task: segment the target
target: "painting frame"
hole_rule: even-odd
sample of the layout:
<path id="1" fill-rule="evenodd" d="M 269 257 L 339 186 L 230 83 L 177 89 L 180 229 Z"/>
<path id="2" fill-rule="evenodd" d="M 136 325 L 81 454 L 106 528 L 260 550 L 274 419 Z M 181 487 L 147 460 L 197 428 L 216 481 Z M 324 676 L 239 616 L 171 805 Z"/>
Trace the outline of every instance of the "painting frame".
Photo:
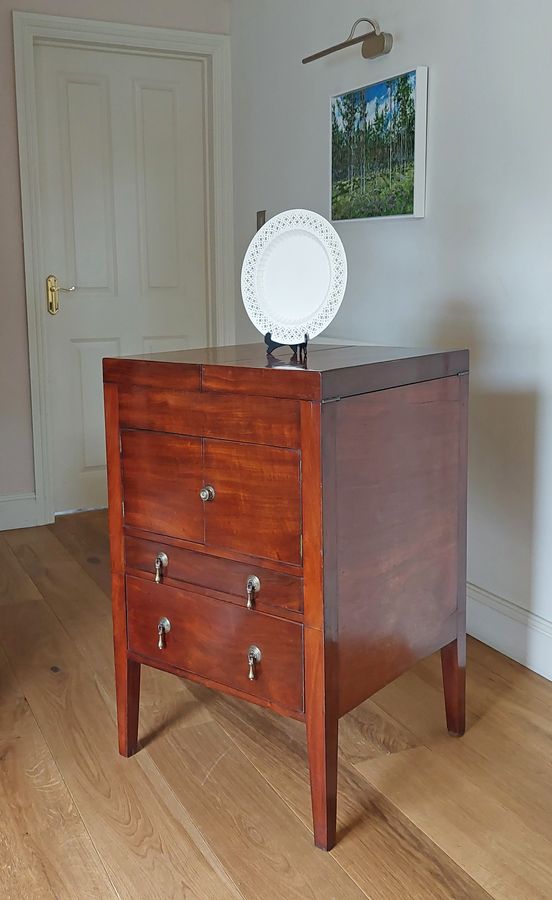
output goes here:
<path id="1" fill-rule="evenodd" d="M 329 126 L 329 220 L 338 225 L 345 222 L 378 221 L 424 218 L 426 211 L 426 171 L 427 133 L 428 79 L 428 66 L 416 66 L 366 84 L 358 88 L 350 88 L 330 95 Z M 332 120 L 334 105 L 337 100 L 349 95 L 370 90 L 402 78 L 411 74 L 415 74 L 414 111 L 413 191 L 412 202 L 412 211 L 396 213 L 352 216 L 334 216 L 334 150 Z"/>

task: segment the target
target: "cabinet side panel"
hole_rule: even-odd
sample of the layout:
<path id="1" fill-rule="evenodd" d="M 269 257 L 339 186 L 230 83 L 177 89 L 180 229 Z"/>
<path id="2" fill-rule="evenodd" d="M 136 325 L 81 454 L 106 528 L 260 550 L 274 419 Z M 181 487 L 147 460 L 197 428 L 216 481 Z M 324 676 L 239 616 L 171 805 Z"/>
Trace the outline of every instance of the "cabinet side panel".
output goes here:
<path id="1" fill-rule="evenodd" d="M 462 565 L 459 528 L 465 496 L 458 477 L 466 462 L 460 458 L 461 431 L 464 427 L 459 376 L 455 376 L 344 399 L 336 403 L 337 537 L 338 650 L 340 678 L 339 695 L 339 715 L 351 709 L 405 671 L 413 663 L 456 638 L 459 571 Z"/>

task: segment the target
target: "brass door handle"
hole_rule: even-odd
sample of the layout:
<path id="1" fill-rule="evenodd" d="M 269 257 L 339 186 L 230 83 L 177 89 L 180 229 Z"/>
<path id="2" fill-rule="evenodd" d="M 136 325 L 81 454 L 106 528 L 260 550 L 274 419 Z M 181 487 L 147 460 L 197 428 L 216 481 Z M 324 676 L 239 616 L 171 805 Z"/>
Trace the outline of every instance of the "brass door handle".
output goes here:
<path id="1" fill-rule="evenodd" d="M 77 288 L 75 284 L 67 288 L 59 286 L 57 277 L 54 275 L 48 275 L 46 281 L 47 308 L 50 315 L 56 315 L 59 311 L 59 292 L 74 292 Z"/>

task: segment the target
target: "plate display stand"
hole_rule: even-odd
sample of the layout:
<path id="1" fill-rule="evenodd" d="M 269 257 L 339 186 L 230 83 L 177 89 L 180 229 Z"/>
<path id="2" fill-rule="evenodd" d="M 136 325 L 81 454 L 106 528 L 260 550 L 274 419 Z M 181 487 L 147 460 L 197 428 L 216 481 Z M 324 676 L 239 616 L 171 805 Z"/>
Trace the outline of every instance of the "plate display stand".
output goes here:
<path id="1" fill-rule="evenodd" d="M 301 362 L 306 361 L 308 344 L 308 335 L 305 334 L 303 343 L 293 344 L 285 344 L 277 342 L 273 340 L 270 332 L 267 332 L 264 337 L 264 341 L 267 347 L 267 355 L 272 355 L 275 350 L 282 347 L 287 346 L 291 348 L 294 358 L 296 358 Z"/>

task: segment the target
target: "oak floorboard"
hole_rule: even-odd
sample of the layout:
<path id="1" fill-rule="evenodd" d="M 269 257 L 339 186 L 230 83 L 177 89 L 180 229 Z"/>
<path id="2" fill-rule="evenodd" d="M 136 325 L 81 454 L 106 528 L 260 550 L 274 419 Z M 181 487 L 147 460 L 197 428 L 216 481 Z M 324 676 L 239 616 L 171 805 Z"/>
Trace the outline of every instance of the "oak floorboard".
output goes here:
<path id="1" fill-rule="evenodd" d="M 118 897 L 33 716 L 27 701 L 16 682 L 4 652 L 0 650 L 0 896 L 5 900 L 32 900 L 73 900 L 77 897 L 87 900 L 110 900 Z"/>
<path id="2" fill-rule="evenodd" d="M 107 509 L 102 509 L 77 514 L 58 516 L 53 524 L 48 526 L 49 531 L 56 536 L 72 556 L 109 597 L 111 589 L 109 541 L 108 537 L 107 516 Z"/>
<path id="3" fill-rule="evenodd" d="M 340 760 L 338 794 L 338 842 L 330 854 L 351 876 L 370 898 L 386 900 L 391 897 L 408 897 L 414 900 L 426 900 L 458 898 L 485 898 L 489 895 L 459 867 L 381 793 L 371 788 L 353 768 L 345 763 L 342 755 Z M 190 690 L 210 711 L 214 719 L 219 722 L 260 772 L 310 829 L 310 802 L 304 729 L 300 723 L 278 717 L 268 711 L 210 692 L 198 685 L 191 685 Z M 397 729 L 396 745 L 401 745 L 406 736 Z"/>
<path id="4" fill-rule="evenodd" d="M 374 715 L 380 716 L 382 711 L 416 735 L 419 746 L 402 753 L 378 757 L 368 751 L 362 760 L 360 738 L 353 742 L 355 768 L 375 787 L 381 791 L 456 862 L 495 897 L 549 897 L 552 883 L 552 843 L 549 836 L 552 823 L 552 796 L 542 787 L 552 779 L 549 740 L 547 757 L 544 752 L 547 743 L 534 714 L 512 704 L 511 694 L 498 687 L 494 705 L 478 696 L 478 675 L 468 666 L 468 705 L 470 726 L 461 740 L 449 737 L 444 729 L 444 715 L 440 685 L 439 661 L 437 657 L 424 662 L 384 689 L 355 711 L 359 735 L 370 733 Z"/>
<path id="5" fill-rule="evenodd" d="M 507 811 L 509 822 L 514 815 L 519 825 L 534 832 L 538 840 L 543 835 L 550 835 L 552 828 L 552 792 L 543 789 L 543 785 L 552 783 L 552 730 L 550 708 L 515 698 L 515 691 L 504 691 L 504 684 L 497 684 L 493 700 L 490 696 L 494 689 L 486 671 L 474 661 L 468 669 L 468 703 L 470 726 L 462 740 L 452 740 L 442 729 L 442 704 L 439 680 L 426 678 L 431 667 L 437 676 L 439 663 L 438 657 L 417 667 L 405 677 L 375 696 L 372 706 L 364 703 L 357 711 L 357 718 L 367 730 L 372 708 L 383 706 L 388 715 L 393 715 L 417 731 L 419 741 L 441 757 L 456 774 L 460 774 L 486 798 Z M 360 754 L 355 761 L 363 762 L 369 758 Z"/>
<path id="6" fill-rule="evenodd" d="M 69 847 L 67 879 L 72 879 L 80 853 L 96 853 L 106 880 L 90 896 L 139 900 L 192 897 L 204 900 L 284 900 L 297 898 L 398 900 L 475 899 L 538 900 L 552 896 L 552 752 L 552 684 L 473 639 L 468 644 L 468 730 L 460 740 L 446 734 L 439 656 L 429 657 L 340 721 L 339 843 L 329 855 L 313 849 L 304 725 L 144 666 L 140 725 L 141 751 L 129 761 L 117 756 L 107 535 L 103 510 L 58 519 L 55 525 L 4 533 L 0 538 L 0 686 L 0 725 L 10 747 L 8 760 L 0 750 L 0 765 L 9 768 L 20 808 L 0 804 L 0 867 L 9 852 L 11 868 L 0 868 L 0 896 L 6 900 L 87 897 L 85 891 L 56 884 L 60 848 Z M 30 760 L 46 774 L 44 792 Z"/>
<path id="7" fill-rule="evenodd" d="M 140 766 L 143 752 L 155 764 L 161 780 L 181 802 L 209 846 L 216 849 L 217 860 L 246 898 L 265 900 L 280 898 L 322 900 L 345 897 L 349 900 L 362 900 L 366 895 L 332 858 L 313 848 L 311 829 L 295 816 L 219 725 L 213 721 L 206 705 L 196 700 L 184 681 L 144 666 L 140 718 L 140 732 L 143 749 L 131 761 L 120 760 L 123 766 L 134 763 Z M 111 641 L 107 644 L 105 623 L 109 617 L 105 599 L 98 587 L 71 557 L 66 549 L 48 529 L 12 531 L 9 538 L 14 553 L 68 633 L 73 644 L 85 660 L 93 657 L 96 683 L 113 716 L 115 712 Z"/>
<path id="8" fill-rule="evenodd" d="M 487 795 L 481 803 L 481 791 L 467 776 L 430 749 L 422 747 L 408 752 L 355 764 L 358 770 L 368 782 L 380 791 L 438 846 L 493 897 L 508 900 L 514 897 L 535 900 L 549 900 L 552 881 L 552 844 L 548 839 L 525 826 L 506 806 Z"/>
<path id="9" fill-rule="evenodd" d="M 197 846 L 182 820 L 164 800 L 158 784 L 153 784 L 135 759 L 124 760 L 116 753 L 116 731 L 111 714 L 98 687 L 98 675 L 79 652 L 69 634 L 37 591 L 37 597 L 3 605 L 4 628 L 0 632 L 0 641 L 79 812 L 120 897 L 136 900 L 137 896 L 154 900 L 193 898 L 197 900 L 225 900 L 239 896 L 233 886 L 225 884 Z M 29 580 L 11 549 L 12 559 L 4 558 L 3 563 L 12 573 L 12 580 Z M 12 634 L 24 635 L 25 653 L 21 654 L 21 645 L 9 639 Z M 27 582 L 20 592 L 27 599 L 32 590 Z M 11 532 L 8 539 L 16 545 L 20 533 Z"/>

